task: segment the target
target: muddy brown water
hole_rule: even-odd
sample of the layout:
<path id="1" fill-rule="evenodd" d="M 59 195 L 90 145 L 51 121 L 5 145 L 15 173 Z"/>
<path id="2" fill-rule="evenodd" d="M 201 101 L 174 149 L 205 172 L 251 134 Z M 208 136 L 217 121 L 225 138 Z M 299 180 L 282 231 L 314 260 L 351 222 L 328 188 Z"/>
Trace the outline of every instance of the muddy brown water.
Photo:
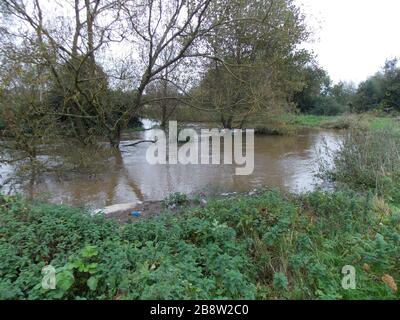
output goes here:
<path id="1" fill-rule="evenodd" d="M 98 208 L 115 204 L 139 201 L 158 201 L 173 193 L 178 192 L 189 194 L 199 193 L 210 194 L 217 194 L 233 192 L 244 192 L 265 186 L 298 193 L 312 190 L 322 183 L 315 175 L 319 169 L 318 160 L 322 157 L 329 161 L 329 155 L 325 153 L 325 146 L 332 150 L 336 150 L 342 138 L 342 133 L 335 131 L 308 131 L 297 135 L 289 136 L 255 136 L 255 166 L 254 173 L 249 176 L 235 176 L 235 165 L 151 165 L 147 163 L 145 155 L 149 144 L 143 144 L 133 147 L 121 147 L 121 155 L 112 160 L 106 169 L 96 175 L 76 174 L 61 178 L 50 175 L 43 177 L 31 188 L 21 188 L 19 192 L 40 195 L 50 202 Z M 125 145 L 151 136 L 151 130 L 141 133 L 131 133 L 121 145 Z M 2 166 L 0 170 L 0 176 L 4 179 L 13 174 L 13 168 Z M 146 121 L 146 125 L 151 127 L 152 122 Z M 96 159 L 100 162 L 107 159 Z"/>

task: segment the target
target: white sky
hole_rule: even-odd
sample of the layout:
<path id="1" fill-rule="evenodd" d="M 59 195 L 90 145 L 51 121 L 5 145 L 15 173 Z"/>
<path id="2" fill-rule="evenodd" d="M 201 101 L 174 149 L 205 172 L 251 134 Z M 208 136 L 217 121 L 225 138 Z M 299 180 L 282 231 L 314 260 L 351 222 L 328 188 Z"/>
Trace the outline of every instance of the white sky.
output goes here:
<path id="1" fill-rule="evenodd" d="M 303 11 L 308 15 L 308 24 L 314 28 L 314 42 L 306 46 L 313 49 L 321 66 L 328 71 L 332 79 L 336 82 L 340 80 L 359 82 L 378 71 L 384 64 L 386 59 L 400 56 L 400 0 L 295 0 L 303 6 Z"/>

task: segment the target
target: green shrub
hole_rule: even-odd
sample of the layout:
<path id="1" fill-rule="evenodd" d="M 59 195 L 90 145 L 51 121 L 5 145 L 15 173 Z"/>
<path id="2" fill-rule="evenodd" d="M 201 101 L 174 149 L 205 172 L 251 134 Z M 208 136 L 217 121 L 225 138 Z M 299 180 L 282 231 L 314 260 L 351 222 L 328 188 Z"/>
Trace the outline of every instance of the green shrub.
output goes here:
<path id="1" fill-rule="evenodd" d="M 236 242 L 236 232 L 232 228 L 189 215 L 185 218 L 172 216 L 167 216 L 126 226 L 122 228 L 102 217 L 93 217 L 78 209 L 40 204 L 34 205 L 18 199 L 6 199 L 0 210 L 0 248 L 3 258 L 0 264 L 0 298 L 5 299 L 114 299 L 118 298 L 133 299 L 200 299 L 219 298 L 242 299 L 255 297 L 255 288 L 244 271 L 250 266 L 244 245 Z M 55 291 L 41 289 L 41 268 L 50 264 L 56 268 L 59 285 Z M 92 250 L 94 254 L 87 254 L 87 250 Z"/>
<path id="2" fill-rule="evenodd" d="M 313 108 L 309 111 L 310 113 L 315 115 L 330 116 L 336 116 L 350 111 L 349 107 L 348 106 L 337 101 L 334 97 L 328 96 L 321 96 L 316 98 L 315 99 L 315 100 Z"/>
<path id="3" fill-rule="evenodd" d="M 393 202 L 400 204 L 400 134 L 391 129 L 383 129 L 370 131 L 353 129 L 348 132 L 339 150 L 334 157 L 334 167 L 332 171 L 330 168 L 324 170 L 325 176 L 337 182 L 347 184 L 354 188 L 362 190 L 371 190 Z"/>

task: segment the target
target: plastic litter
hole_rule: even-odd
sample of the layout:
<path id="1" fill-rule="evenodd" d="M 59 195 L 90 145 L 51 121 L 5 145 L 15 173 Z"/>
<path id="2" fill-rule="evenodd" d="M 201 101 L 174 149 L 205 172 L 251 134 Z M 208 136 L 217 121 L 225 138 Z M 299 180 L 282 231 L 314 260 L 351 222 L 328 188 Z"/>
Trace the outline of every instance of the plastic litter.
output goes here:
<path id="1" fill-rule="evenodd" d="M 142 213 L 139 211 L 133 211 L 131 214 L 132 216 L 137 218 L 141 217 Z"/>

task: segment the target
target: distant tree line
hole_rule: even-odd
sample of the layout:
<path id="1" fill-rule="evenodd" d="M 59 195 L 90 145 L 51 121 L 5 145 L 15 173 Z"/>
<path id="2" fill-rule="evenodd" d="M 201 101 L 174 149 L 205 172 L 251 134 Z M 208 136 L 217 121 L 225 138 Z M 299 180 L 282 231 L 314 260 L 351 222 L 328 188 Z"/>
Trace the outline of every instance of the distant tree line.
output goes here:
<path id="1" fill-rule="evenodd" d="M 378 109 L 390 113 L 400 113 L 400 69 L 397 57 L 396 59 L 388 60 L 382 70 L 362 83 L 360 85 L 354 101 L 355 111 L 361 112 L 374 110 Z"/>
<path id="2" fill-rule="evenodd" d="M 337 84 L 333 84 L 327 72 L 317 65 L 313 64 L 309 65 L 303 69 L 304 88 L 294 95 L 294 101 L 301 112 L 319 115 L 336 115 L 348 112 L 359 113 L 373 111 L 381 112 L 389 114 L 396 114 L 400 112 L 400 69 L 397 58 L 387 61 L 381 70 L 366 80 L 360 83 L 358 87 L 352 83 L 340 82 Z"/>

